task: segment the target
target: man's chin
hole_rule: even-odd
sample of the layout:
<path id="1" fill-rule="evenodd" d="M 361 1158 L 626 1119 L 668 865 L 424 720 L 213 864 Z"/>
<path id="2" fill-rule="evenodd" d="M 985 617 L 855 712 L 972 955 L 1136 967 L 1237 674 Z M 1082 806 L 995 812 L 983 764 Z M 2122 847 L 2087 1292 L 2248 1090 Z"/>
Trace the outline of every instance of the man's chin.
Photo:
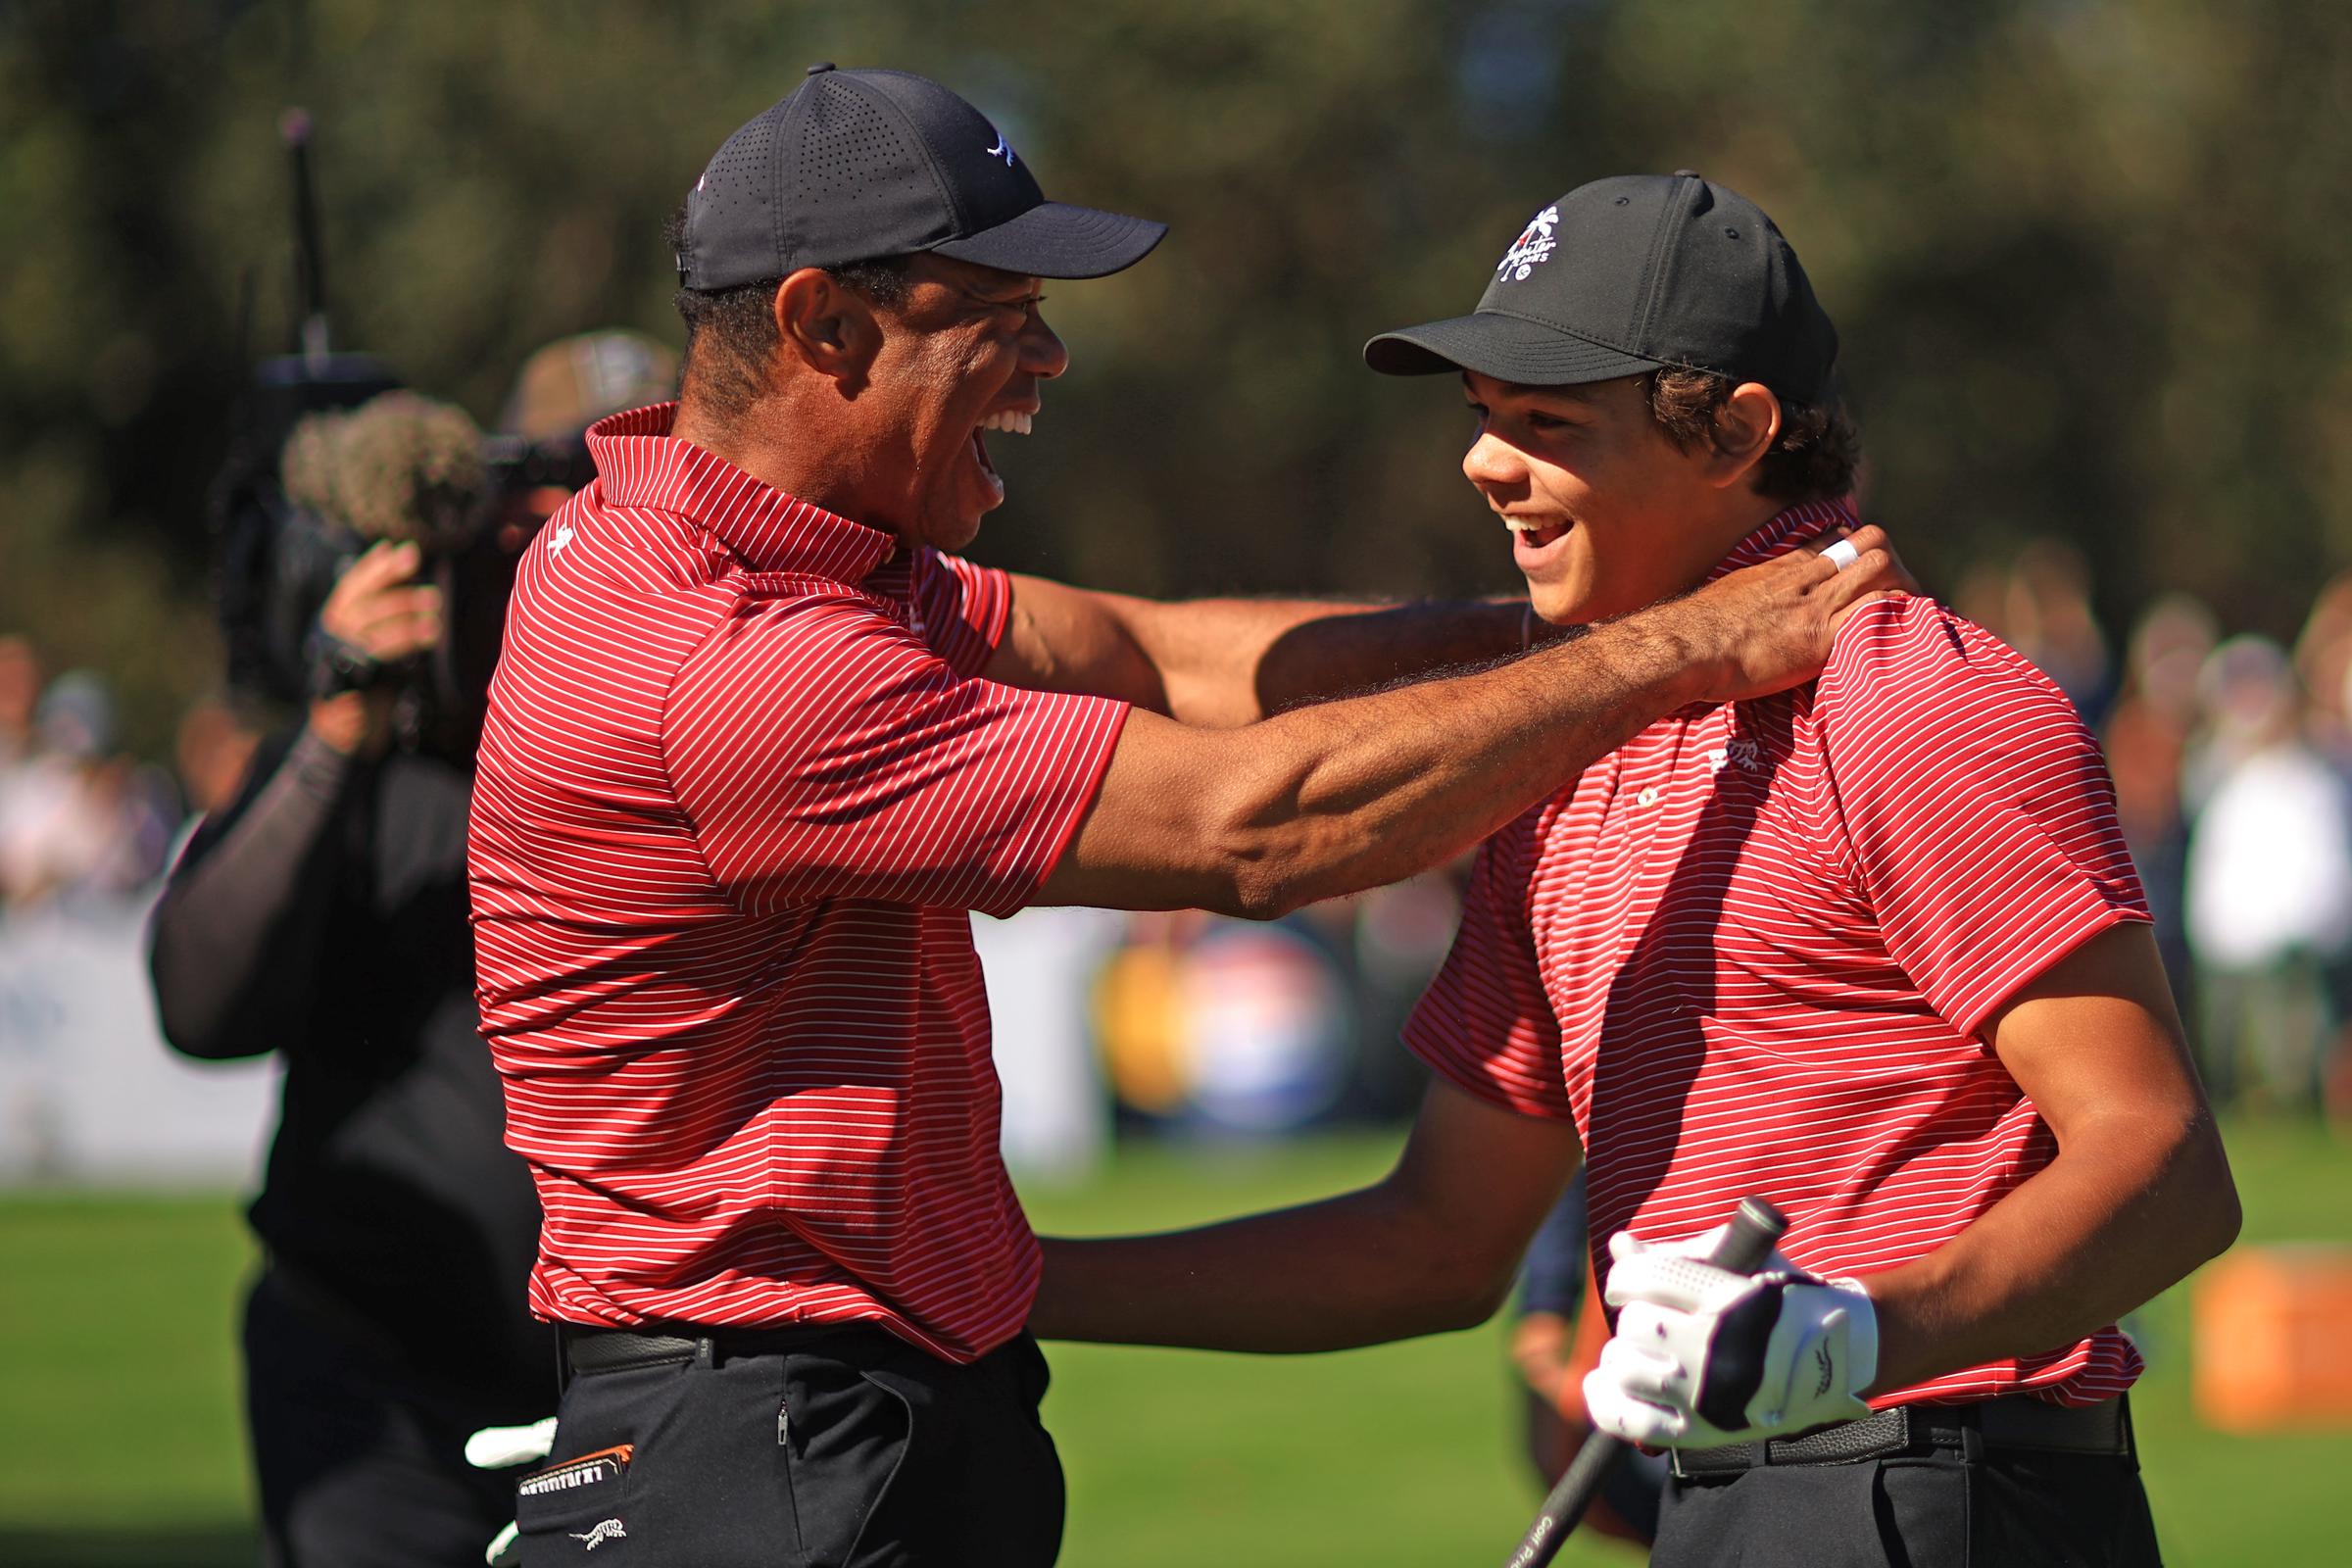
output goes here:
<path id="1" fill-rule="evenodd" d="M 1554 584 L 1538 584 L 1530 582 L 1529 597 L 1536 616 L 1552 625 L 1571 625 L 1583 623 L 1593 618 L 1587 607 L 1589 596 L 1577 594 Z"/>

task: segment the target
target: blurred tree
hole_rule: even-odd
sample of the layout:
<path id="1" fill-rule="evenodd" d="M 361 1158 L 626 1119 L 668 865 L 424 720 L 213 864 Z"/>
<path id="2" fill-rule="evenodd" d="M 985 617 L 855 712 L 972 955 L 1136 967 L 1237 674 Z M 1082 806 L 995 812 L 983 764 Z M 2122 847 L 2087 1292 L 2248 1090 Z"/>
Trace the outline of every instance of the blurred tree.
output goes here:
<path id="1" fill-rule="evenodd" d="M 0 9 L 0 198 L 21 240 L 0 263 L 2 621 L 122 674 L 134 738 L 157 750 L 170 710 L 213 677 L 190 612 L 203 594 L 201 499 L 250 357 L 288 346 L 286 179 L 273 123 L 289 102 L 314 112 L 337 345 L 382 353 L 411 382 L 494 416 L 513 368 L 541 340 L 609 321 L 677 337 L 659 225 L 716 144 L 820 59 L 914 68 L 955 84 L 997 116 L 1056 195 L 1168 219 L 1172 239 L 1132 274 L 1051 288 L 1074 360 L 1028 448 L 1004 455 L 1012 499 L 982 535 L 986 558 L 1130 590 L 1504 591 L 1512 586 L 1505 542 L 1455 473 L 1464 425 L 1449 386 L 1370 377 L 1355 353 L 1373 330 L 1467 309 L 1529 210 L 1603 172 L 1694 167 L 1754 196 L 1797 244 L 1843 334 L 1848 387 L 1871 452 L 1872 503 L 1933 584 L 2037 532 L 2074 538 L 2093 560 L 2109 625 L 2161 586 L 2194 587 L 2233 624 L 2288 632 L 2321 576 L 2352 563 L 2352 246 L 2330 195 L 2352 184 L 2352 9 L 2254 0 L 2222 11 L 2187 0 L 1992 0 L 1958 8 L 1859 0 L 1642 5 L 1606 0 L 1205 0 L 1012 9 L 936 0 L 849 8 L 787 0 L 444 8 L 368 0 L 37 0 Z"/>

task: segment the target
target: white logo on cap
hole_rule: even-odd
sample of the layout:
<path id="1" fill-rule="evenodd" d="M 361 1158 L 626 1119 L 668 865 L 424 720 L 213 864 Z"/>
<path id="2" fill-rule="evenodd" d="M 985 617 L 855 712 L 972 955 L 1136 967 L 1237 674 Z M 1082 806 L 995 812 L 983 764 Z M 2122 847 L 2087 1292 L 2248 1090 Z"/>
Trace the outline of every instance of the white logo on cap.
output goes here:
<path id="1" fill-rule="evenodd" d="M 1552 205 L 1538 214 L 1503 256 L 1496 270 L 1496 279 L 1525 280 L 1536 266 L 1547 260 L 1558 245 L 1553 233 L 1559 220 L 1558 208 Z"/>
<path id="2" fill-rule="evenodd" d="M 1012 167 L 1015 161 L 1014 154 L 1000 131 L 997 135 L 997 144 L 986 150 L 989 156 L 1002 158 L 1007 168 Z"/>

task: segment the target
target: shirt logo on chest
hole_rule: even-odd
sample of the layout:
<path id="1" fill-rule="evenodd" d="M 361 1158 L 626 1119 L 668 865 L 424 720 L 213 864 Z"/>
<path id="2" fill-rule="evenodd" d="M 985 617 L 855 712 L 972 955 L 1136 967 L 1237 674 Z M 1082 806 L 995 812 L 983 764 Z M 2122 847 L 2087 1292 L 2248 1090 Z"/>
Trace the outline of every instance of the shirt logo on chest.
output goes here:
<path id="1" fill-rule="evenodd" d="M 1728 765 L 1746 773 L 1757 773 L 1769 770 L 1769 761 L 1760 743 L 1748 737 L 1734 736 L 1722 747 L 1708 748 L 1705 753 L 1709 774 L 1718 774 Z"/>

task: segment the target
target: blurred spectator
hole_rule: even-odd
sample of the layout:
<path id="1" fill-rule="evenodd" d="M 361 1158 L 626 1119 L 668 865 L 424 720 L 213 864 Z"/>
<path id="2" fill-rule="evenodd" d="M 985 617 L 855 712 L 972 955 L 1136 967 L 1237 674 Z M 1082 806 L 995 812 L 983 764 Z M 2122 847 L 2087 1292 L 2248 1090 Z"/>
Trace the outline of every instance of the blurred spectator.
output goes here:
<path id="1" fill-rule="evenodd" d="M 101 677 L 79 669 L 59 676 L 39 699 L 27 755 L 14 765 L 0 805 L 0 902 L 16 908 L 50 899 L 126 894 L 150 881 L 162 869 L 173 820 L 167 788 L 127 759 L 113 755 L 114 704 Z"/>
<path id="2" fill-rule="evenodd" d="M 0 792 L 16 768 L 27 759 L 32 747 L 34 714 L 41 684 L 39 657 L 28 639 L 18 635 L 0 636 Z"/>
<path id="3" fill-rule="evenodd" d="M 2352 719 L 2346 712 L 2352 702 L 2346 683 L 2352 680 L 2352 573 L 2331 580 L 2320 590 L 2293 650 L 2295 668 L 2306 698 L 2306 738 L 2341 772 L 2352 768 Z"/>
<path id="4" fill-rule="evenodd" d="M 2269 639 L 2245 635 L 2224 642 L 2208 659 L 2199 684 L 2209 728 L 2187 773 L 2204 786 L 2205 800 L 2190 831 L 2186 871 L 2187 933 L 2199 1000 L 2201 1066 L 2216 1102 L 2250 1097 L 2309 1106 L 2320 1102 L 2328 1042 L 2335 1029 L 2327 981 L 2352 949 L 2352 803 L 2339 776 L 2302 738 L 2299 687 L 2284 652 Z"/>
<path id="5" fill-rule="evenodd" d="M 259 732 L 247 722 L 227 701 L 207 698 L 191 706 L 180 721 L 175 736 L 174 760 L 188 812 L 195 818 L 222 810 L 232 802 L 260 739 Z"/>
<path id="6" fill-rule="evenodd" d="M 1581 1379 L 1594 1367 L 1611 1332 L 1591 1277 L 1585 1172 L 1579 1171 L 1532 1241 L 1522 1267 L 1516 1320 L 1511 1329 L 1510 1357 L 1525 1391 L 1527 1454 L 1546 1492 L 1564 1474 L 1593 1431 L 1583 1397 Z M 1587 1531 L 1647 1547 L 1654 1539 L 1668 1463 L 1663 1455 L 1634 1451 L 1612 1465 L 1582 1526 Z"/>
<path id="7" fill-rule="evenodd" d="M 2196 600 L 2175 593 L 2159 600 L 2145 612 L 2132 637 L 2123 691 L 2108 719 L 2104 738 L 2123 830 L 2149 902 L 2160 950 L 2177 995 L 2188 1004 L 2190 975 L 2182 906 L 2188 828 L 2182 794 L 2182 773 L 2198 713 L 2198 675 L 2218 637 L 2212 614 Z"/>
<path id="8" fill-rule="evenodd" d="M 2088 563 L 2075 546 L 2052 538 L 2029 541 L 2009 571 L 2003 620 L 1996 632 L 2051 678 L 2073 703 L 2086 723 L 2096 726 L 2116 694 L 2113 669 L 2104 635 L 2092 610 Z"/>
<path id="9" fill-rule="evenodd" d="M 1962 616 L 2015 645 L 2018 641 L 2009 628 L 2009 572 L 1996 563 L 1979 561 L 1964 570 L 1950 599 L 1951 606 Z"/>

